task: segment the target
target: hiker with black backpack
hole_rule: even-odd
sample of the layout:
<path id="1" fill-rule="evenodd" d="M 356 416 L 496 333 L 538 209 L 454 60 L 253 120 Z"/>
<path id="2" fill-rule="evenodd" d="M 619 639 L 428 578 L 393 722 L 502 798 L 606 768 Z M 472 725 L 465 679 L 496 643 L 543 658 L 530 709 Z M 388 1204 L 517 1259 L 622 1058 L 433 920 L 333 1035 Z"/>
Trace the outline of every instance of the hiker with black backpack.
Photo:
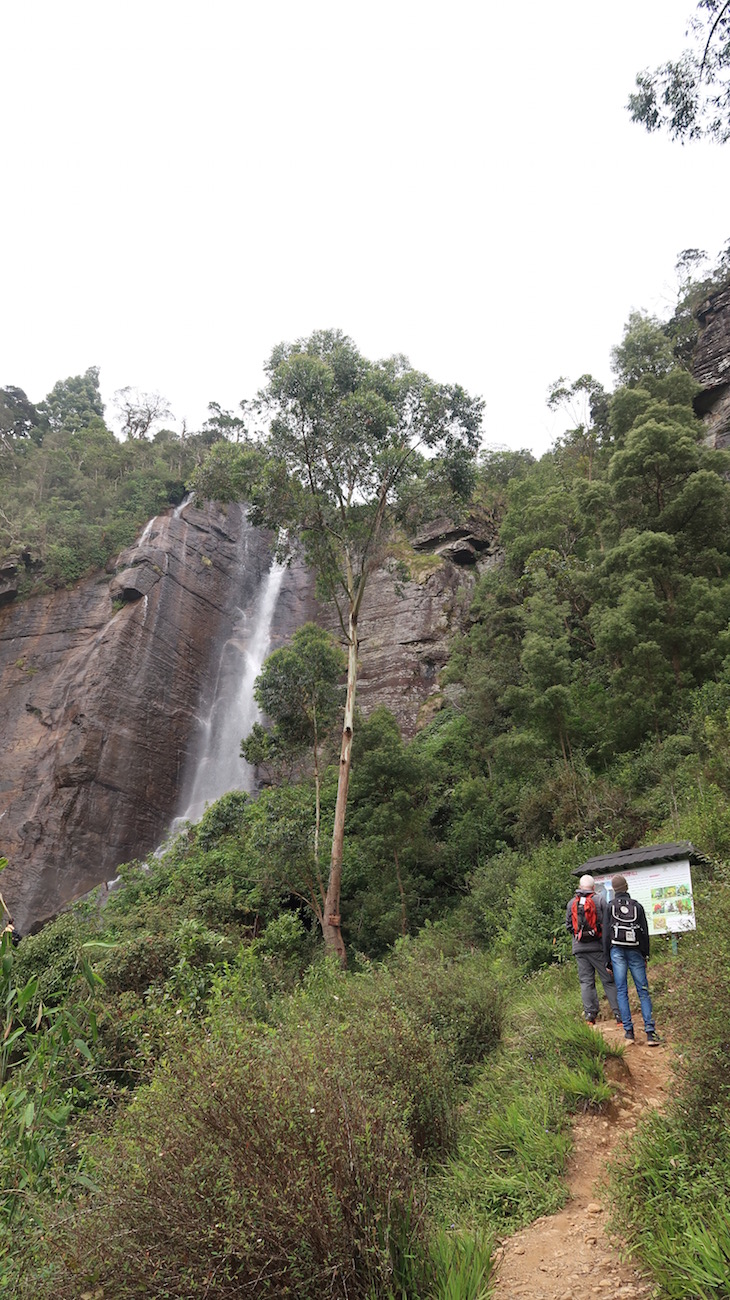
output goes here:
<path id="1" fill-rule="evenodd" d="M 607 967 L 614 975 L 626 1044 L 635 1043 L 635 1037 L 628 995 L 628 974 L 630 970 L 639 997 L 648 1046 L 658 1046 L 661 1040 L 655 1029 L 652 1003 L 648 985 L 646 966 L 649 959 L 649 932 L 646 915 L 642 904 L 630 897 L 627 879 L 619 873 L 612 878 L 613 899 L 608 906 L 603 939 L 604 951 Z"/>
<path id="2" fill-rule="evenodd" d="M 585 1019 L 591 1025 L 595 1024 L 599 1009 L 599 1001 L 596 986 L 596 972 L 600 978 L 616 1022 L 621 1024 L 621 1016 L 618 1005 L 616 983 L 607 971 L 603 943 L 603 934 L 605 930 L 605 901 L 602 895 L 595 895 L 595 882 L 591 875 L 582 875 L 576 893 L 567 905 L 566 916 L 566 928 L 572 937 L 572 953 L 576 956 Z"/>

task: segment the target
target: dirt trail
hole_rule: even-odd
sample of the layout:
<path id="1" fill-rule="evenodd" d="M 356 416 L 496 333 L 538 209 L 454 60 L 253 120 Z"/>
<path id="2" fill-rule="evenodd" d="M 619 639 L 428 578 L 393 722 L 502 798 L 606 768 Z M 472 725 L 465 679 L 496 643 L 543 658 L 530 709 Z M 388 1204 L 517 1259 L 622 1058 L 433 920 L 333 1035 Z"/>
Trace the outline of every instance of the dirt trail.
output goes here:
<path id="1" fill-rule="evenodd" d="M 605 1210 L 600 1198 L 605 1165 L 613 1147 L 648 1107 L 662 1109 L 672 1080 L 669 1047 L 647 1048 L 643 1031 L 637 1025 L 635 1046 L 626 1048 L 624 1062 L 609 1060 L 606 1072 L 615 1088 L 614 1098 L 604 1113 L 583 1115 L 574 1125 L 575 1151 L 567 1167 L 570 1198 L 560 1212 L 537 1220 L 531 1226 L 504 1240 L 497 1253 L 498 1263 L 493 1300 L 592 1300 L 596 1297 L 645 1300 L 655 1294 L 653 1286 L 632 1263 L 622 1262 L 616 1244 L 610 1240 L 604 1226 Z M 611 1043 L 623 1043 L 623 1027 L 607 1022 L 596 1026 Z"/>

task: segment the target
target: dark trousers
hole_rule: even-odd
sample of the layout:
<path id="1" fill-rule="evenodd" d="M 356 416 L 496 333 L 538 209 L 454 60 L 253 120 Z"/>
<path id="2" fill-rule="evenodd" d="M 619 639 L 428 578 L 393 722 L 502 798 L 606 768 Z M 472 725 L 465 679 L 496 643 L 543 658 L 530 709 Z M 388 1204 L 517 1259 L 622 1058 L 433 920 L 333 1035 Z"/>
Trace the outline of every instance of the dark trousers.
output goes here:
<path id="1" fill-rule="evenodd" d="M 616 985 L 613 978 L 607 971 L 602 948 L 574 954 L 577 962 L 584 1013 L 587 1019 L 595 1021 L 599 1008 L 599 1001 L 596 985 L 596 972 L 599 976 L 614 1017 L 619 1013 Z"/>

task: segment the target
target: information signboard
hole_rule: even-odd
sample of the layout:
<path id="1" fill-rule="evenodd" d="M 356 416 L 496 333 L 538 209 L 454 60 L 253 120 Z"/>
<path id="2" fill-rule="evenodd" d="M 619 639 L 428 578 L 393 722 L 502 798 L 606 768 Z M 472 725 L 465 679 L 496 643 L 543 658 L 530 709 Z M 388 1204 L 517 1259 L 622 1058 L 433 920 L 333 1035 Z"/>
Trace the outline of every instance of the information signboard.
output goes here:
<path id="1" fill-rule="evenodd" d="M 690 865 L 687 860 L 620 869 L 627 881 L 630 895 L 643 905 L 646 914 L 650 935 L 663 935 L 693 930 L 696 926 Z M 597 894 L 603 893 L 609 903 L 614 896 L 611 883 L 614 872 L 594 875 Z"/>

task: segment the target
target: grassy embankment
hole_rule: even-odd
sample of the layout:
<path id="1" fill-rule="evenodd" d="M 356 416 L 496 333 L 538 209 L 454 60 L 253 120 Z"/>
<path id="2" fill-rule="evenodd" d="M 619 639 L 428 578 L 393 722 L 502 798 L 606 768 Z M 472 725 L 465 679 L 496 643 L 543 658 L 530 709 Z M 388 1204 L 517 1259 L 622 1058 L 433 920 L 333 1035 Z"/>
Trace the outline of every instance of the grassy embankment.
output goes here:
<path id="1" fill-rule="evenodd" d="M 205 1022 L 168 1037 L 168 1051 L 145 1084 L 111 1116 L 100 1094 L 71 1128 L 53 1180 L 26 1203 L 18 1196 L 11 1221 L 6 1286 L 18 1293 L 62 1297 L 97 1291 L 106 1296 L 228 1296 L 252 1285 L 260 1295 L 396 1297 L 478 1300 L 488 1284 L 493 1236 L 552 1208 L 565 1196 L 560 1174 L 570 1144 L 568 1111 L 608 1096 L 600 1064 L 607 1051 L 601 1039 L 579 1020 L 573 974 L 557 968 L 524 981 L 508 964 L 428 929 L 418 941 L 405 943 L 385 966 L 368 966 L 346 977 L 317 961 L 293 993 L 281 993 L 266 946 L 253 944 L 215 978 Z"/>

